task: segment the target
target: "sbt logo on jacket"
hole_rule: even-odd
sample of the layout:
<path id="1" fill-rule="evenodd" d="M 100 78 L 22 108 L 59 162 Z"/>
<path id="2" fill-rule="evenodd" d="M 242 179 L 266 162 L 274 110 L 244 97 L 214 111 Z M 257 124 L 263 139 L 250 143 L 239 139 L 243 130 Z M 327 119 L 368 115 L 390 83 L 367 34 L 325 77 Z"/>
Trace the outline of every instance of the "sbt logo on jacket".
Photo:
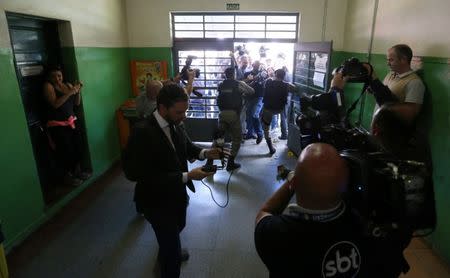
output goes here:
<path id="1" fill-rule="evenodd" d="M 355 244 L 351 242 L 347 241 L 343 241 L 335 244 L 329 248 L 324 257 L 322 264 L 322 277 L 326 278 L 331 277 L 335 278 L 348 277 L 356 277 L 360 269 L 361 260 L 361 256 L 359 250 Z"/>

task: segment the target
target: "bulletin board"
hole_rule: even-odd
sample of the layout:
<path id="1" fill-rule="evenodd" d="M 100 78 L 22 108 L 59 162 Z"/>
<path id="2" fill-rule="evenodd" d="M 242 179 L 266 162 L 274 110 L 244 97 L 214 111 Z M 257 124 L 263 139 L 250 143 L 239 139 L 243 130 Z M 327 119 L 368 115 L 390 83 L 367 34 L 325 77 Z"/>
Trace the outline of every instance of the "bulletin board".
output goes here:
<path id="1" fill-rule="evenodd" d="M 135 60 L 130 62 L 131 80 L 133 96 L 137 96 L 143 92 L 145 92 L 145 87 L 148 80 L 164 80 L 168 79 L 167 61 L 149 61 Z"/>

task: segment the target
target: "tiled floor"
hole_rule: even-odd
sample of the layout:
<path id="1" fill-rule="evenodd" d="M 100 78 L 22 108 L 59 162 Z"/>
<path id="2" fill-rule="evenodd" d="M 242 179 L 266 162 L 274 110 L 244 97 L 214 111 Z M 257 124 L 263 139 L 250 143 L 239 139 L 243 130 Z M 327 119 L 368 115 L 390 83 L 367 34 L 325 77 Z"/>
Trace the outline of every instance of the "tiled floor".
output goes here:
<path id="1" fill-rule="evenodd" d="M 11 278 L 70 277 L 103 277 L 107 278 L 120 277 L 155 277 L 154 272 L 155 262 L 158 248 L 154 234 L 149 224 L 141 217 L 136 215 L 132 198 L 134 185 L 126 179 L 117 167 L 95 185 L 89 188 L 65 208 L 53 219 L 8 256 Z M 257 146 L 252 140 L 245 143 L 237 160 L 244 166 L 232 175 L 229 187 L 230 199 L 229 206 L 223 209 L 216 206 L 212 201 L 208 189 L 200 183 L 196 183 L 197 193 L 191 194 L 191 201 L 188 210 L 187 226 L 182 234 L 182 244 L 189 249 L 191 257 L 187 263 L 183 264 L 181 277 L 248 278 L 269 277 L 266 270 L 256 253 L 253 240 L 254 217 L 262 202 L 268 198 L 280 184 L 276 180 L 276 166 L 283 163 L 292 168 L 296 160 L 289 156 L 283 141 L 277 143 L 278 152 L 271 158 L 267 156 L 268 150 L 264 142 Z M 450 270 L 421 240 L 415 240 L 406 251 L 406 256 L 411 265 L 411 271 L 402 277 L 409 278 L 440 277 L 450 277 Z M 205 180 L 212 186 L 217 201 L 223 204 L 226 200 L 225 189 L 228 173 L 220 170 L 214 178 Z"/>

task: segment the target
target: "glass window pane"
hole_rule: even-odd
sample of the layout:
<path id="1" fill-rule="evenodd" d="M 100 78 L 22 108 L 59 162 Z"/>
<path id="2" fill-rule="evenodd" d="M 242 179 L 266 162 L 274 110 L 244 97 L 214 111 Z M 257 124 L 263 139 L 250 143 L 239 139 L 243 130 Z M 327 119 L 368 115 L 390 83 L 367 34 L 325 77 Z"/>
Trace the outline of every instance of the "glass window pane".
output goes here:
<path id="1" fill-rule="evenodd" d="M 234 22 L 234 16 L 232 15 L 223 15 L 225 16 L 219 15 L 208 15 L 206 16 L 205 17 L 205 22 Z"/>
<path id="2" fill-rule="evenodd" d="M 219 57 L 225 58 L 229 58 L 230 51 L 213 51 L 209 50 L 205 51 L 205 57 L 208 58 L 221 58 Z"/>
<path id="3" fill-rule="evenodd" d="M 236 38 L 265 38 L 265 33 L 263 32 L 236 32 Z"/>
<path id="4" fill-rule="evenodd" d="M 187 58 L 189 56 L 194 56 L 198 59 L 200 59 L 204 57 L 204 52 L 202 51 L 179 51 L 178 54 L 180 58 Z"/>
<path id="5" fill-rule="evenodd" d="M 295 39 L 296 35 L 296 33 L 294 32 L 267 32 L 267 38 L 271 38 L 271 39 L 275 38 L 286 39 Z"/>
<path id="6" fill-rule="evenodd" d="M 176 31 L 175 33 L 175 37 L 178 38 L 203 38 L 203 31 Z"/>
<path id="7" fill-rule="evenodd" d="M 265 24 L 236 24 L 236 30 L 241 31 L 241 30 L 246 31 L 246 30 L 255 31 L 264 31 L 265 29 Z"/>
<path id="8" fill-rule="evenodd" d="M 174 22 L 203 22 L 203 16 L 201 15 L 175 15 L 174 18 Z"/>
<path id="9" fill-rule="evenodd" d="M 205 30 L 216 31 L 214 30 L 222 31 L 226 30 L 225 31 L 229 30 L 233 31 L 234 29 L 234 24 L 205 24 Z"/>
<path id="10" fill-rule="evenodd" d="M 16 61 L 19 62 L 26 62 L 24 61 L 31 62 L 42 62 L 43 58 L 42 54 L 40 53 L 17 53 L 19 54 L 15 54 Z"/>
<path id="11" fill-rule="evenodd" d="M 233 32 L 228 32 L 210 31 L 206 31 L 205 34 L 205 38 L 216 38 L 220 39 L 227 38 L 233 38 Z"/>
<path id="12" fill-rule="evenodd" d="M 176 23 L 175 26 L 175 30 L 203 30 L 203 24 L 184 24 Z"/>
<path id="13" fill-rule="evenodd" d="M 297 18 L 296 16 L 292 16 L 281 15 L 277 16 L 267 16 L 267 22 L 274 23 L 297 23 Z"/>
<path id="14" fill-rule="evenodd" d="M 11 29 L 11 34 L 14 43 L 13 47 L 15 51 L 25 50 L 29 51 L 33 50 L 34 51 L 45 50 L 45 42 L 43 32 L 39 30 L 19 30 Z"/>
<path id="15" fill-rule="evenodd" d="M 296 25 L 294 24 L 267 24 L 267 30 L 270 31 L 296 31 Z"/>
<path id="16" fill-rule="evenodd" d="M 206 60 L 206 64 L 209 65 L 231 65 L 231 59 L 229 58 L 207 58 Z"/>
<path id="17" fill-rule="evenodd" d="M 206 73 L 223 73 L 228 66 L 206 66 Z"/>
<path id="18" fill-rule="evenodd" d="M 236 15 L 236 22 L 247 22 L 254 23 L 265 22 L 265 16 L 263 15 Z"/>

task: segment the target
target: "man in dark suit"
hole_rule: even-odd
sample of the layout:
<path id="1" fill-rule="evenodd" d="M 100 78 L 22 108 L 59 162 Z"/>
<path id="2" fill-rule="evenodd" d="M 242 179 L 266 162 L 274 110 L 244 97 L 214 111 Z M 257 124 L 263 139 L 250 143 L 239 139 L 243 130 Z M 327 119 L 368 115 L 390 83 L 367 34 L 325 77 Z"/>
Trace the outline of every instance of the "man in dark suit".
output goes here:
<path id="1" fill-rule="evenodd" d="M 188 171 L 187 161 L 195 158 L 202 159 L 219 159 L 222 151 L 218 149 L 202 149 L 196 146 L 191 142 L 184 129 L 180 123 L 186 118 L 185 113 L 188 108 L 188 96 L 182 88 L 173 83 L 162 88 L 157 98 L 157 109 L 146 119 L 136 124 L 130 136 L 127 148 L 129 155 L 133 157 L 137 171 L 137 183 L 135 191 L 136 204 L 141 207 L 145 217 L 152 225 L 159 244 L 159 261 L 161 268 L 161 277 L 179 277 L 181 261 L 188 258 L 187 252 L 182 252 L 179 234 L 185 226 L 188 197 L 186 187 L 195 192 L 192 180 L 200 180 L 215 173 L 202 171 L 200 167 Z"/>

